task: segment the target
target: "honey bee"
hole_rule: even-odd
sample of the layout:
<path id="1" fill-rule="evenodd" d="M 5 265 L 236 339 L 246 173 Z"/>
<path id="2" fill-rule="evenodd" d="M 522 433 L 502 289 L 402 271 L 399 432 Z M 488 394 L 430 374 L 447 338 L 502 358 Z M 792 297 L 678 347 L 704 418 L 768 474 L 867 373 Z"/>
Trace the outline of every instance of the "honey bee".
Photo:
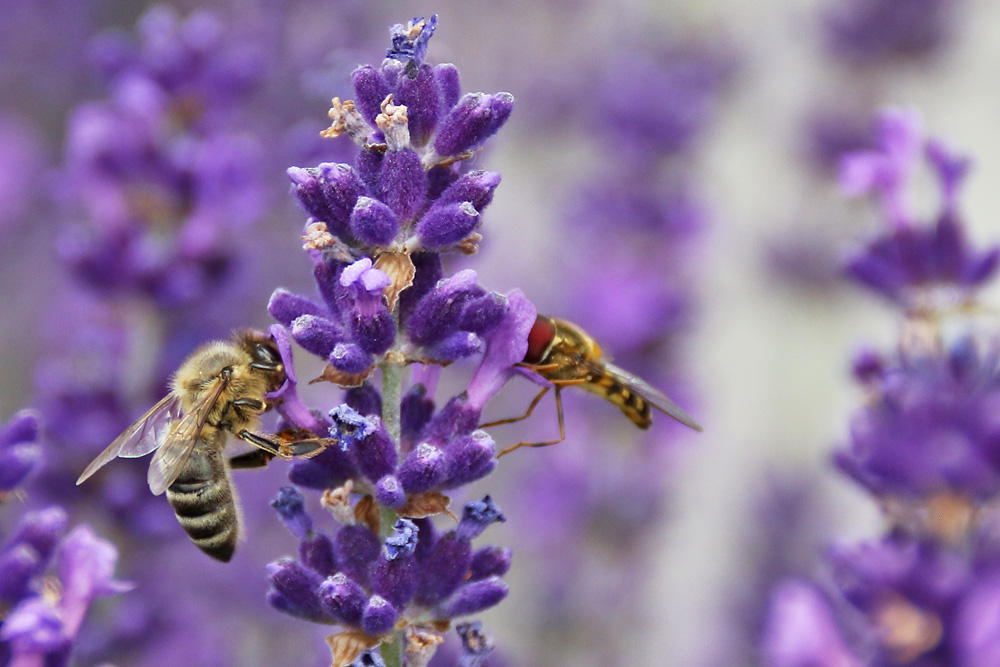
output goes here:
<path id="1" fill-rule="evenodd" d="M 274 457 L 311 456 L 322 450 L 327 441 L 317 438 L 287 442 L 257 433 L 258 415 L 270 408 L 264 395 L 281 387 L 286 377 L 277 346 L 270 334 L 255 330 L 235 332 L 231 341 L 216 341 L 203 345 L 186 359 L 171 379 L 170 393 L 131 425 L 88 465 L 77 481 L 78 486 L 113 459 L 141 457 L 155 450 L 148 472 L 147 481 L 154 496 L 165 493 L 181 525 L 195 544 L 208 555 L 227 563 L 233 555 L 239 532 L 239 508 L 229 472 L 231 467 L 253 467 L 264 465 Z M 257 448 L 230 461 L 223 454 L 229 432 Z"/>
<path id="2" fill-rule="evenodd" d="M 644 381 L 605 360 L 601 348 L 593 338 L 577 325 L 565 320 L 538 314 L 528 336 L 528 349 L 520 365 L 548 380 L 554 387 L 560 433 L 559 440 L 533 443 L 522 442 L 501 451 L 498 457 L 524 446 L 540 447 L 556 444 L 565 439 L 564 419 L 560 393 L 562 387 L 574 385 L 601 397 L 618 407 L 639 429 L 648 429 L 652 422 L 651 407 L 699 432 L 703 428 L 685 411 L 661 392 Z M 545 388 L 536 396 L 523 416 L 481 425 L 490 426 L 518 421 L 528 417 L 549 388 Z"/>

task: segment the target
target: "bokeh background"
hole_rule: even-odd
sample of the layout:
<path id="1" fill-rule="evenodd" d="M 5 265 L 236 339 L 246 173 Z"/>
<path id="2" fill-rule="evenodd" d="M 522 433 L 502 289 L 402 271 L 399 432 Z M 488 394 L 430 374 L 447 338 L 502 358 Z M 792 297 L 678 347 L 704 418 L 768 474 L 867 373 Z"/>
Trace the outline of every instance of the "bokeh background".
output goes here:
<path id="1" fill-rule="evenodd" d="M 830 452 L 847 439 L 847 416 L 860 399 L 850 380 L 850 357 L 861 345 L 890 346 L 898 326 L 891 311 L 841 278 L 840 261 L 877 223 L 872 209 L 839 195 L 834 165 L 840 152 L 871 144 L 871 119 L 885 105 L 917 108 L 929 129 L 975 160 L 962 205 L 975 240 L 996 239 L 1000 170 L 999 6 L 984 0 L 589 1 L 342 2 L 335 0 L 170 2 L 181 18 L 198 9 L 213 11 L 227 49 L 248 49 L 252 84 L 220 123 L 255 146 L 251 201 L 236 220 L 220 225 L 233 272 L 187 304 L 81 284 L 70 258 L 74 229 L 92 224 L 94 192 L 73 175 L 72 120 L 84 103 L 109 99 L 111 85 L 97 74 L 93 37 L 111 28 L 131 34 L 152 3 L 103 0 L 6 1 L 0 34 L 0 284 L 5 313 L 0 322 L 0 417 L 32 405 L 55 417 L 45 485 L 24 502 L 53 498 L 120 546 L 122 576 L 153 587 L 97 603 L 80 646 L 82 663 L 234 665 L 325 664 L 324 629 L 285 618 L 264 605 L 265 563 L 295 548 L 266 505 L 284 479 L 281 468 L 239 476 L 250 537 L 232 566 L 216 565 L 171 533 L 172 517 L 128 482 L 91 491 L 52 486 L 69 479 L 130 419 L 155 400 L 166 373 L 198 343 L 241 325 L 267 326 L 267 298 L 277 286 L 308 294 L 312 279 L 298 239 L 304 217 L 287 194 L 285 167 L 348 159 L 348 147 L 315 139 L 332 96 L 350 97 L 349 73 L 357 64 L 381 60 L 390 24 L 435 12 L 440 17 L 428 60 L 457 64 L 466 91 L 510 91 L 518 102 L 512 119 L 475 162 L 504 176 L 483 227 L 482 251 L 448 267 L 477 269 L 482 284 L 501 292 L 520 286 L 543 312 L 570 318 L 591 331 L 622 366 L 667 388 L 706 428 L 698 435 L 659 420 L 644 436 L 598 398 L 566 392 L 568 441 L 551 449 L 521 450 L 478 486 L 504 508 L 508 523 L 491 530 L 491 540 L 515 549 L 510 597 L 483 619 L 498 648 L 497 664 L 756 664 L 754 644 L 770 583 L 783 572 L 813 572 L 824 544 L 874 534 L 880 525 L 874 504 L 829 466 Z M 496 430 L 497 441 L 552 436 L 555 411 L 545 402 L 530 422 Z M 497 418 L 522 411 L 534 390 L 514 382 L 493 409 Z M 336 390 L 320 386 L 305 393 L 317 405 L 335 405 Z M 111 382 L 116 406 L 85 398 Z"/>

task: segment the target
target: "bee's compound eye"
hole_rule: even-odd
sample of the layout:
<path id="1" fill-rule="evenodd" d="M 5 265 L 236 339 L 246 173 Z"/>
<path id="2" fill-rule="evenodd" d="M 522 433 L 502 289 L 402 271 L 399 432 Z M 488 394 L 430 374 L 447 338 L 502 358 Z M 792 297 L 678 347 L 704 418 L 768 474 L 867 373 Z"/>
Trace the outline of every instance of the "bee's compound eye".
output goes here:
<path id="1" fill-rule="evenodd" d="M 258 358 L 272 364 L 277 364 L 280 360 L 274 349 L 268 345 L 262 343 L 258 343 L 253 347 Z"/>
<path id="2" fill-rule="evenodd" d="M 545 352 L 554 339 L 556 332 L 555 326 L 551 319 L 542 315 L 538 315 L 534 324 L 528 334 L 528 346 L 523 362 L 530 364 L 536 364 L 541 362 Z"/>

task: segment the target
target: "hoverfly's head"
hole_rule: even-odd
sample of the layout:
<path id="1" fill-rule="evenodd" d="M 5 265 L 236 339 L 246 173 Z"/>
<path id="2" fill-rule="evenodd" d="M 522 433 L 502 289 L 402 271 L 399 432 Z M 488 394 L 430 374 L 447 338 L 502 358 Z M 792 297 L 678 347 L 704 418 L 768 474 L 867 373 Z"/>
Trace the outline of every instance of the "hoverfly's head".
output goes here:
<path id="1" fill-rule="evenodd" d="M 531 365 L 536 365 L 542 363 L 549 351 L 556 335 L 556 328 L 552 319 L 544 315 L 538 314 L 528 334 L 528 344 L 523 363 Z"/>
<path id="2" fill-rule="evenodd" d="M 267 392 L 269 393 L 277 390 L 285 383 L 287 376 L 277 344 L 272 336 L 268 332 L 257 330 L 247 330 L 239 333 L 235 336 L 236 341 L 251 357 L 250 368 L 268 375 Z"/>

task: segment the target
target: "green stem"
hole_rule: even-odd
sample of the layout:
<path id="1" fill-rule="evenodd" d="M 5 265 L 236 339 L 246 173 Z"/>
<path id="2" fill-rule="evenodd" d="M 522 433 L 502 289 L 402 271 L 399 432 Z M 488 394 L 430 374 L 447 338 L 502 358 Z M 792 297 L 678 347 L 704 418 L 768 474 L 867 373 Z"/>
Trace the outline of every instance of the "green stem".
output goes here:
<path id="1" fill-rule="evenodd" d="M 387 641 L 383 641 L 380 646 L 380 652 L 386 667 L 401 667 L 402 661 L 402 643 L 404 640 L 403 630 L 395 630 L 392 635 L 392 642 Z"/>

